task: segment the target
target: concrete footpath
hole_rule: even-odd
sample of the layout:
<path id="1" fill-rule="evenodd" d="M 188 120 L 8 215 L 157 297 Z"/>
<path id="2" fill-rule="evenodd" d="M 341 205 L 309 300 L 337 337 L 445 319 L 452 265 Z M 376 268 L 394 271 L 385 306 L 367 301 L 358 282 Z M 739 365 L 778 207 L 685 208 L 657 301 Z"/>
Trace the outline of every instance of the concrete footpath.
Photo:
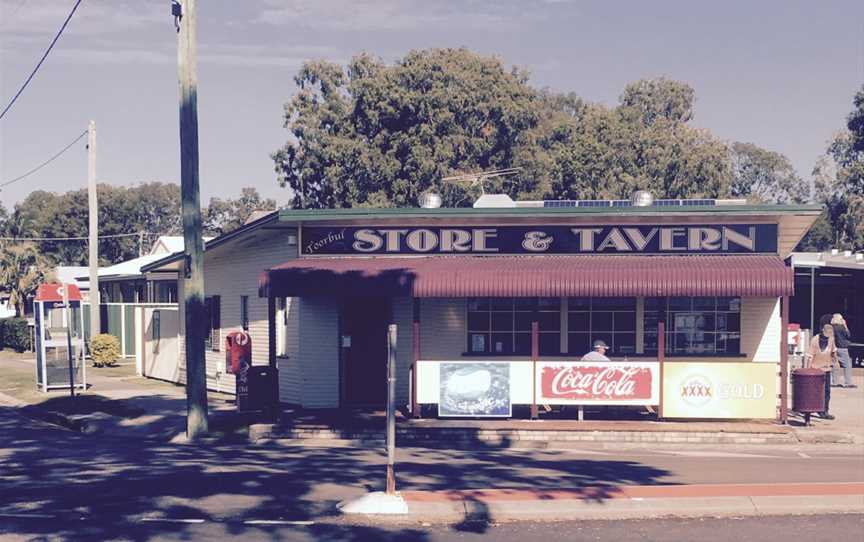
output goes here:
<path id="1" fill-rule="evenodd" d="M 705 516 L 843 513 L 864 513 L 864 483 L 847 483 L 707 484 L 652 486 L 585 487 L 574 490 L 473 490 L 405 491 L 400 494 L 407 504 L 409 514 L 415 518 L 447 522 L 470 520 L 487 521 L 492 519 L 553 521 L 565 518 L 598 519 L 642 518 L 664 516 Z"/>
<path id="2" fill-rule="evenodd" d="M 81 433 L 107 435 L 150 440 L 179 442 L 185 440 L 186 410 L 185 387 L 168 382 L 140 377 L 135 374 L 134 361 L 125 359 L 119 366 L 107 368 L 87 368 L 87 391 L 77 390 L 75 402 L 70 400 L 68 390 L 53 390 L 47 393 L 36 390 L 35 379 L 35 359 L 0 351 L 0 368 L 7 377 L 7 381 L 17 382 L 17 387 L 12 389 L 0 387 L 0 405 L 15 407 L 24 415 L 57 424 Z M 207 394 L 214 429 L 232 433 L 247 420 L 236 416 L 233 395 L 211 392 Z"/>

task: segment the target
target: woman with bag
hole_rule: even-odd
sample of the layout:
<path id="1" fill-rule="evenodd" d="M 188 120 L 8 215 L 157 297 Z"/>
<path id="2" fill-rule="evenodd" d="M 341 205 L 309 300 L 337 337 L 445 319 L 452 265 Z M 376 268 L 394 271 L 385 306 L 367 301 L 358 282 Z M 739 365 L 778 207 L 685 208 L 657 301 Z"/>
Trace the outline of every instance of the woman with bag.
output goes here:
<path id="1" fill-rule="evenodd" d="M 821 333 L 813 337 L 805 357 L 807 367 L 819 369 L 825 372 L 825 400 L 824 411 L 819 414 L 822 419 L 833 420 L 834 416 L 829 413 L 829 409 L 831 382 L 830 373 L 834 365 L 837 361 L 837 349 L 834 340 L 834 328 L 829 322 L 822 327 Z"/>

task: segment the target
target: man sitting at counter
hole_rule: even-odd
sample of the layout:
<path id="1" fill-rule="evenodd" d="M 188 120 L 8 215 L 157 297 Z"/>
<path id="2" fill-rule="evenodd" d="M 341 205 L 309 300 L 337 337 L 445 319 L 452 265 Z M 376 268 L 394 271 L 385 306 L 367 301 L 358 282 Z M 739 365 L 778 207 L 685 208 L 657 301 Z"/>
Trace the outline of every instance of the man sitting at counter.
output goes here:
<path id="1" fill-rule="evenodd" d="M 602 340 L 595 340 L 593 344 L 593 350 L 585 354 L 581 359 L 583 361 L 610 361 L 610 359 L 605 355 L 608 349 L 608 345 Z"/>

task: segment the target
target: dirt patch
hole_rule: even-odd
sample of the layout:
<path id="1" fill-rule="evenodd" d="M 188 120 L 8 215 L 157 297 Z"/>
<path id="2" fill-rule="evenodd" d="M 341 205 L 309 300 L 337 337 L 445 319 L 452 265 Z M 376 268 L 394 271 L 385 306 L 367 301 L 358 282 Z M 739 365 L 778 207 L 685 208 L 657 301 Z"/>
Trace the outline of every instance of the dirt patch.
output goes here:
<path id="1" fill-rule="evenodd" d="M 0 349 L 0 365 L 4 361 L 10 360 L 17 361 L 31 361 L 35 359 L 35 353 L 31 352 L 27 352 L 19 353 L 9 349 Z"/>
<path id="2" fill-rule="evenodd" d="M 74 397 L 68 396 L 52 396 L 30 406 L 49 411 L 72 416 L 93 414 L 99 412 L 123 418 L 135 418 L 146 414 L 145 409 L 129 406 L 128 401 L 111 399 L 95 394 L 81 394 Z"/>

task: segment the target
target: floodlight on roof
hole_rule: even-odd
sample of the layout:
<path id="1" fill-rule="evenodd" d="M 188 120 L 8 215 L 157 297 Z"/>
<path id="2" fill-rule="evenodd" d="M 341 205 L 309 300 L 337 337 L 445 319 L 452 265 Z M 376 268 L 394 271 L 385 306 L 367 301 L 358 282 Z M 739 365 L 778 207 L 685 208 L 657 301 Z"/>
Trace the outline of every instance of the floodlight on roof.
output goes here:
<path id="1" fill-rule="evenodd" d="M 433 190 L 427 190 L 419 196 L 418 200 L 420 207 L 430 209 L 439 208 L 442 203 L 442 199 L 440 195 Z"/>

